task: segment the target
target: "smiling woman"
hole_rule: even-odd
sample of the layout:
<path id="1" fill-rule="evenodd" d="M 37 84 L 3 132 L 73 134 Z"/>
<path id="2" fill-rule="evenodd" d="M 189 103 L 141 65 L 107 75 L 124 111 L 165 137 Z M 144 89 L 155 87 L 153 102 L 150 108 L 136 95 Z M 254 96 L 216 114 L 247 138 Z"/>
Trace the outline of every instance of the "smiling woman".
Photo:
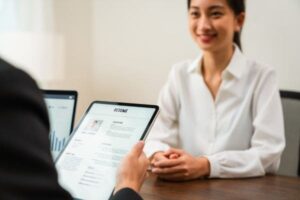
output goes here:
<path id="1" fill-rule="evenodd" d="M 282 111 L 274 70 L 270 67 L 249 59 L 242 54 L 239 36 L 244 23 L 245 13 L 245 2 L 241 0 L 192 0 L 188 2 L 189 19 L 189 28 L 192 36 L 201 51 L 200 56 L 194 60 L 182 62 L 174 66 L 170 73 L 168 81 L 161 91 L 158 102 L 161 108 L 161 113 L 147 141 L 146 151 L 151 160 L 153 173 L 157 174 L 160 178 L 173 181 L 179 181 L 199 178 L 204 176 L 225 178 L 262 176 L 267 173 L 275 173 L 278 168 L 281 154 L 285 145 Z"/>
<path id="2" fill-rule="evenodd" d="M 227 2 L 230 8 L 230 12 L 234 12 L 234 14 L 235 16 L 240 18 L 240 21 L 238 22 L 243 23 L 245 10 L 245 3 L 241 0 L 236 1 L 234 0 L 227 0 Z M 211 8 L 211 16 L 217 18 L 224 13 L 220 11 L 221 10 L 225 8 L 221 5 L 216 5 L 212 7 Z M 234 41 L 241 49 L 241 38 L 240 40 L 241 27 L 240 30 L 235 31 L 234 34 Z M 191 0 L 188 0 L 188 9 L 190 10 L 193 5 L 191 5 Z M 218 11 L 219 10 L 219 13 Z"/>

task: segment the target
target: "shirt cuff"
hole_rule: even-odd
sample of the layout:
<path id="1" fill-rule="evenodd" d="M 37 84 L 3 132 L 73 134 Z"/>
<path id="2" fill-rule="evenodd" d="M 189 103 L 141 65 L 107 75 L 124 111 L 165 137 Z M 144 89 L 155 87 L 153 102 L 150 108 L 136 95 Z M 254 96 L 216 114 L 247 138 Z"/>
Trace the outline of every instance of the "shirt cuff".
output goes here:
<path id="1" fill-rule="evenodd" d="M 219 178 L 220 176 L 220 164 L 219 160 L 216 155 L 212 155 L 210 156 L 204 156 L 209 160 L 210 164 L 210 173 L 209 178 Z"/>

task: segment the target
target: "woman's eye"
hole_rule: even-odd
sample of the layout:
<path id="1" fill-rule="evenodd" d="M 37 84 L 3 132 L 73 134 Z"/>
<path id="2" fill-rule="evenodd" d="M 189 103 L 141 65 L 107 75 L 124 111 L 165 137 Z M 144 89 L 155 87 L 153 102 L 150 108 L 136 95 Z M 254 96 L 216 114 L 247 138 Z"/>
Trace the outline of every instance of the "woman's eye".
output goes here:
<path id="1" fill-rule="evenodd" d="M 211 15 L 212 16 L 216 18 L 221 17 L 223 14 L 220 12 L 212 12 Z"/>
<path id="2" fill-rule="evenodd" d="M 198 17 L 199 15 L 199 13 L 197 12 L 190 12 L 190 16 L 194 17 Z"/>

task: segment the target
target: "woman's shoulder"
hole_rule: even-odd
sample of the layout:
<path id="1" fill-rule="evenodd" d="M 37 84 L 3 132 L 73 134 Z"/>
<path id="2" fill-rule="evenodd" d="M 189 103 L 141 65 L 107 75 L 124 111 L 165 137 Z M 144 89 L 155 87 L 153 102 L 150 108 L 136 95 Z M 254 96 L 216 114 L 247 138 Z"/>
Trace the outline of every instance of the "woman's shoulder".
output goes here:
<path id="1" fill-rule="evenodd" d="M 198 65 L 197 59 L 188 59 L 175 63 L 172 67 L 171 72 L 178 74 L 178 73 L 181 74 L 187 74 L 193 70 L 196 66 L 194 65 Z"/>
<path id="2" fill-rule="evenodd" d="M 271 65 L 261 61 L 249 58 L 246 58 L 246 63 L 249 74 L 251 74 L 255 76 L 261 76 L 259 77 L 271 75 L 275 76 L 276 72 L 275 73 L 275 68 Z"/>
<path id="3" fill-rule="evenodd" d="M 259 75 L 271 73 L 275 72 L 274 68 L 270 65 L 263 62 L 257 59 L 253 59 L 252 57 L 248 55 L 243 53 L 239 48 L 237 48 L 231 61 L 231 63 L 229 67 L 230 68 L 229 70 L 238 75 L 245 78 L 250 76 L 256 79 Z"/>

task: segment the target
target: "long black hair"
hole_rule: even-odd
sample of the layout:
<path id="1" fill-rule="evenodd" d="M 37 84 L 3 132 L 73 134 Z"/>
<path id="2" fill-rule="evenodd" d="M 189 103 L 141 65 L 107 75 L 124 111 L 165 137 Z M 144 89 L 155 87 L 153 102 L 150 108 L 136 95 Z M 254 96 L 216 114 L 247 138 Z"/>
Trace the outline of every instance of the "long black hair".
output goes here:
<path id="1" fill-rule="evenodd" d="M 227 0 L 227 2 L 229 6 L 233 11 L 236 16 L 238 16 L 240 13 L 245 12 L 245 0 Z M 237 44 L 241 50 L 242 48 L 240 36 L 241 35 L 241 31 L 237 32 L 235 32 L 234 35 L 233 42 Z M 189 10 L 190 8 L 191 0 L 187 0 L 188 8 Z"/>

